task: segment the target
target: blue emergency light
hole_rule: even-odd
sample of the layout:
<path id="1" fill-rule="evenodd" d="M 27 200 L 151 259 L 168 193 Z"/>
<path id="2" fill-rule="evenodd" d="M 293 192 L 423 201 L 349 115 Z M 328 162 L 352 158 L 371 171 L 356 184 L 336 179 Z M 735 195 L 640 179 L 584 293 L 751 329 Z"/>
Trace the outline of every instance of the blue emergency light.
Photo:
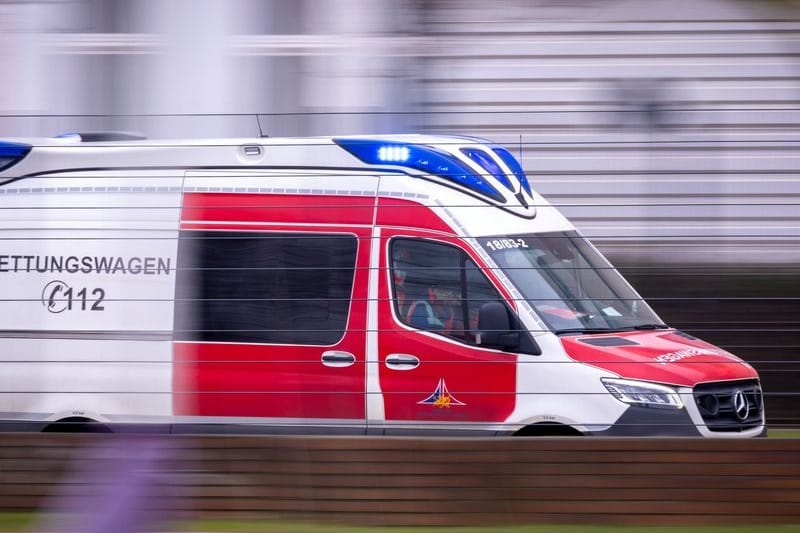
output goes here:
<path id="1" fill-rule="evenodd" d="M 528 196 L 532 196 L 532 190 L 522 167 L 515 157 L 510 152 L 504 148 L 495 146 L 492 149 L 495 153 L 509 168 L 519 181 L 522 187 L 527 192 Z"/>
<path id="2" fill-rule="evenodd" d="M 506 187 L 509 191 L 514 192 L 514 188 L 508 178 L 495 161 L 483 150 L 475 148 L 464 148 L 460 151 L 480 166 Z"/>
<path id="3" fill-rule="evenodd" d="M 382 140 L 336 138 L 335 142 L 364 163 L 377 165 L 384 164 L 396 165 L 420 171 L 447 179 L 500 203 L 506 203 L 505 198 L 497 189 L 453 155 L 430 146 Z"/>
<path id="4" fill-rule="evenodd" d="M 21 160 L 29 153 L 32 147 L 29 145 L 24 144 L 0 141 L 0 170 L 5 170 Z"/>
<path id="5" fill-rule="evenodd" d="M 378 160 L 385 162 L 390 162 L 405 163 L 409 159 L 410 152 L 407 146 L 381 146 L 378 150 Z"/>

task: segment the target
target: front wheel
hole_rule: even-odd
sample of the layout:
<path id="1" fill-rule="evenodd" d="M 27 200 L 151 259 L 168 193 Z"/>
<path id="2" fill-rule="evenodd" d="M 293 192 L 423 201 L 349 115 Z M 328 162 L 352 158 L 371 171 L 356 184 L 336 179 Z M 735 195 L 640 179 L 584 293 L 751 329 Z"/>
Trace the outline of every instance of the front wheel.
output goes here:
<path id="1" fill-rule="evenodd" d="M 49 424 L 42 429 L 42 432 L 59 433 L 113 433 L 107 425 L 85 417 L 68 417 Z"/>
<path id="2" fill-rule="evenodd" d="M 551 422 L 544 422 L 527 426 L 516 432 L 513 436 L 538 437 L 554 437 L 577 436 L 584 436 L 581 432 L 567 425 Z"/>

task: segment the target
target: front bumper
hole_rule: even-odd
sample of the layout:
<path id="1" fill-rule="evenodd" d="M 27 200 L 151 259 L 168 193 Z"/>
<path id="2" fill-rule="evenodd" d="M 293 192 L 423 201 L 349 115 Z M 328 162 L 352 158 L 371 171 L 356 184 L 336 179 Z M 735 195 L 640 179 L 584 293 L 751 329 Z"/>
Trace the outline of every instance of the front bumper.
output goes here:
<path id="1" fill-rule="evenodd" d="M 649 437 L 677 436 L 683 437 L 702 436 L 686 409 L 671 410 L 636 406 L 630 406 L 614 424 L 603 430 L 590 432 L 589 434 L 598 436 Z"/>
<path id="2" fill-rule="evenodd" d="M 589 431 L 586 435 L 617 437 L 706 437 L 734 438 L 739 437 L 767 437 L 767 426 L 763 425 L 756 434 L 751 430 L 742 433 L 732 432 L 711 432 L 701 423 L 695 423 L 687 407 L 677 410 L 671 410 L 634 406 L 630 406 L 614 424 L 601 430 Z M 698 419 L 700 414 L 695 414 Z"/>

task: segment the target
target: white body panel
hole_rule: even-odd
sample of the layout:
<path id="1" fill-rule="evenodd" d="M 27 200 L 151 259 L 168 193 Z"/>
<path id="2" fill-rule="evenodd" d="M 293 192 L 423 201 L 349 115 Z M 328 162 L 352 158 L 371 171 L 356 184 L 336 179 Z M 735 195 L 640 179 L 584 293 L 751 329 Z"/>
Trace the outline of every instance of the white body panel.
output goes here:
<path id="1" fill-rule="evenodd" d="M 3 293 L 0 309 L 3 331 L 3 371 L 0 376 L 0 412 L 32 413 L 34 418 L 49 419 L 82 416 L 99 419 L 133 413 L 155 416 L 171 416 L 171 347 L 178 222 L 183 172 L 123 171 L 87 171 L 20 180 L 0 188 L 3 205 L 0 214 L 3 249 L 0 253 Z"/>

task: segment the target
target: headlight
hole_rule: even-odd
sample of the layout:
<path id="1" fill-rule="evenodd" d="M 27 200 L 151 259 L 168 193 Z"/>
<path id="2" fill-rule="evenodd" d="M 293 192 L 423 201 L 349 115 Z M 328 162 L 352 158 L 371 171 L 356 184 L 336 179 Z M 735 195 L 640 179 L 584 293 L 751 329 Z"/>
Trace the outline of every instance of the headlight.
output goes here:
<path id="1" fill-rule="evenodd" d="M 644 407 L 648 407 L 668 409 L 681 409 L 684 405 L 679 395 L 674 389 L 658 384 L 639 381 L 633 381 L 620 379 L 602 378 L 601 380 L 608 391 L 618 400 L 624 403 Z"/>

